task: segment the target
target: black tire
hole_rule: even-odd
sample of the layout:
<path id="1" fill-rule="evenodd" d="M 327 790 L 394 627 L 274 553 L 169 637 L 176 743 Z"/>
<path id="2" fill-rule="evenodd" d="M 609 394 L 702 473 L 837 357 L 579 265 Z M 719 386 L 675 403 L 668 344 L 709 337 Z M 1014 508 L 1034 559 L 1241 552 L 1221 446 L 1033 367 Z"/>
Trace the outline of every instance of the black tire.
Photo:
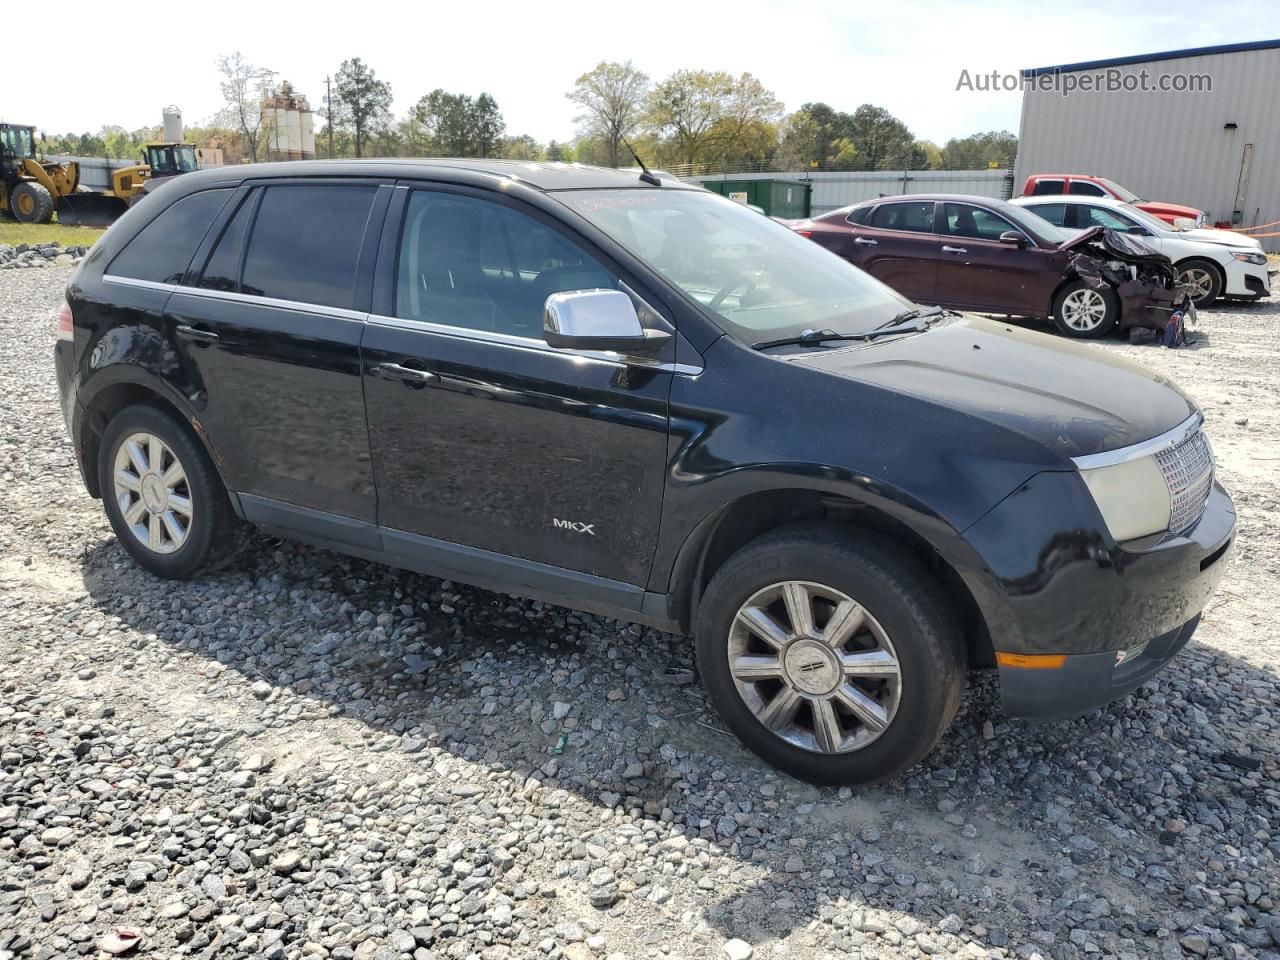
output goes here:
<path id="1" fill-rule="evenodd" d="M 237 539 L 239 522 L 232 511 L 225 489 L 206 451 L 187 427 L 166 411 L 148 405 L 134 405 L 121 410 L 108 423 L 99 446 L 98 471 L 100 490 L 107 515 L 120 544 L 140 566 L 154 574 L 168 579 L 189 579 L 229 556 Z M 116 458 L 126 440 L 137 433 L 146 433 L 159 438 L 179 463 L 185 475 L 185 483 L 178 489 L 190 502 L 184 542 L 171 552 L 161 553 L 148 547 L 125 519 L 124 507 L 117 498 L 115 482 Z M 150 523 L 149 512 L 142 515 Z"/>
<path id="2" fill-rule="evenodd" d="M 1193 302 L 1198 310 L 1209 306 L 1221 296 L 1224 287 L 1225 279 L 1221 269 L 1218 265 L 1209 260 L 1197 258 L 1193 258 L 1177 264 L 1179 283 L 1188 282 L 1183 278 L 1192 271 L 1202 271 L 1207 275 L 1209 282 L 1208 291 L 1194 298 Z"/>
<path id="3" fill-rule="evenodd" d="M 810 783 L 832 785 L 862 784 L 888 778 L 914 765 L 930 752 L 947 729 L 959 707 L 966 671 L 963 643 L 953 610 L 935 581 L 915 559 L 875 534 L 816 527 L 796 527 L 763 536 L 739 550 L 723 564 L 707 587 L 698 610 L 695 633 L 698 663 L 705 687 L 725 724 L 757 755 L 784 772 Z M 787 741 L 767 728 L 740 694 L 730 669 L 730 633 L 741 607 L 759 592 L 784 581 L 807 581 L 837 590 L 861 605 L 890 637 L 901 675 L 897 708 L 881 733 L 864 746 L 844 752 L 817 752 Z M 846 731 L 857 722 L 842 718 Z"/>
<path id="4" fill-rule="evenodd" d="M 1080 339 L 1092 339 L 1104 337 L 1110 334 L 1118 324 L 1121 308 L 1119 298 L 1112 288 L 1096 290 L 1078 278 L 1060 288 L 1054 298 L 1052 316 L 1056 329 L 1064 336 Z M 1069 298 L 1080 291 L 1090 291 L 1099 295 L 1103 301 L 1105 309 L 1102 319 L 1094 326 L 1083 329 L 1072 325 L 1064 315 L 1064 306 Z"/>
<path id="5" fill-rule="evenodd" d="M 9 211 L 16 221 L 27 223 L 51 223 L 54 206 L 54 200 L 47 188 L 34 181 L 22 181 L 14 185 L 9 195 Z"/>

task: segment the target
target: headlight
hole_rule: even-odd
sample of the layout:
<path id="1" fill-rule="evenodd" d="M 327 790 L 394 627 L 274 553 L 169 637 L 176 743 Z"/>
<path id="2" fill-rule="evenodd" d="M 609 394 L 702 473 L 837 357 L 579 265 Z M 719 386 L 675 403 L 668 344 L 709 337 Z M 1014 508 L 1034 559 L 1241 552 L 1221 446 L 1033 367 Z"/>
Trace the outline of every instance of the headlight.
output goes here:
<path id="1" fill-rule="evenodd" d="M 1111 534 L 1118 543 L 1168 530 L 1171 518 L 1171 501 L 1168 485 L 1160 468 L 1153 457 L 1146 456 L 1120 463 L 1080 471 Z"/>
<path id="2" fill-rule="evenodd" d="M 1268 261 L 1265 254 L 1254 252 L 1242 253 L 1244 252 L 1233 252 L 1233 257 L 1238 261 L 1244 262 L 1256 265 L 1266 265 Z"/>

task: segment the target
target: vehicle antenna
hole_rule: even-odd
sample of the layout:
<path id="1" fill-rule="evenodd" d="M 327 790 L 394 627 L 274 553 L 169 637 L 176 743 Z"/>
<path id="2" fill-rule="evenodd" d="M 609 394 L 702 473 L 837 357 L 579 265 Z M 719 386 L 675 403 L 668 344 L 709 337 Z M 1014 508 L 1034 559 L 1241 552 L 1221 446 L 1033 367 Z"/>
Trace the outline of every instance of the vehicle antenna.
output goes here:
<path id="1" fill-rule="evenodd" d="M 650 172 L 636 151 L 625 138 L 621 138 L 623 143 L 641 168 L 642 172 L 639 178 L 641 181 L 655 186 L 661 186 L 661 181 L 654 175 Z"/>

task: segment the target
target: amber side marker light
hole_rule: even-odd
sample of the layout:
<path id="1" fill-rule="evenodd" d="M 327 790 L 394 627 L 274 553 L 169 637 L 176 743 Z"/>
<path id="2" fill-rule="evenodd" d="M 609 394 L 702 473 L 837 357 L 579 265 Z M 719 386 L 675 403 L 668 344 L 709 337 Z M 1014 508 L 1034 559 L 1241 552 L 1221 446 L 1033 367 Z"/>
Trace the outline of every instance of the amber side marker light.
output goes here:
<path id="1" fill-rule="evenodd" d="M 1063 654 L 1053 655 L 1025 655 L 1001 652 L 997 652 L 996 656 L 997 662 L 1000 666 L 1032 669 L 1058 669 L 1065 665 L 1067 657 Z"/>

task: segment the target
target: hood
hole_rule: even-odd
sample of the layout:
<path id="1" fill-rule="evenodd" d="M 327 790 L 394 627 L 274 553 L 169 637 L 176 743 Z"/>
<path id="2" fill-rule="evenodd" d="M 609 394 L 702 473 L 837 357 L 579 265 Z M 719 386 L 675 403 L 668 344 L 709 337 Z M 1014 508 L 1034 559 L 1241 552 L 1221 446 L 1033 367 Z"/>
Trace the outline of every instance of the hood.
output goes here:
<path id="1" fill-rule="evenodd" d="M 1168 379 L 1097 347 L 1017 328 L 1005 323 L 967 315 L 918 334 L 795 358 L 796 363 L 955 409 L 1025 437 L 1066 458 L 1102 452 L 1145 441 L 1166 432 L 1188 418 L 1197 408 Z"/>
<path id="2" fill-rule="evenodd" d="M 1139 208 L 1162 218 L 1167 217 L 1184 217 L 1195 220 L 1203 214 L 1201 210 L 1184 205 L 1173 203 L 1146 200 L 1133 204 Z"/>
<path id="3" fill-rule="evenodd" d="M 1175 233 L 1177 238 L 1203 242 L 1213 243 L 1242 248 L 1254 248 L 1261 249 L 1261 243 L 1257 238 L 1227 230 L 1212 228 L 1198 228 Z"/>
<path id="4" fill-rule="evenodd" d="M 1093 227 L 1082 231 L 1061 244 L 1059 250 L 1081 253 L 1089 252 L 1094 253 L 1104 252 L 1109 257 L 1134 262 L 1139 261 L 1171 263 L 1170 259 L 1153 247 L 1144 238 L 1121 231 L 1100 227 Z M 1101 245 L 1102 251 L 1092 241 Z"/>

